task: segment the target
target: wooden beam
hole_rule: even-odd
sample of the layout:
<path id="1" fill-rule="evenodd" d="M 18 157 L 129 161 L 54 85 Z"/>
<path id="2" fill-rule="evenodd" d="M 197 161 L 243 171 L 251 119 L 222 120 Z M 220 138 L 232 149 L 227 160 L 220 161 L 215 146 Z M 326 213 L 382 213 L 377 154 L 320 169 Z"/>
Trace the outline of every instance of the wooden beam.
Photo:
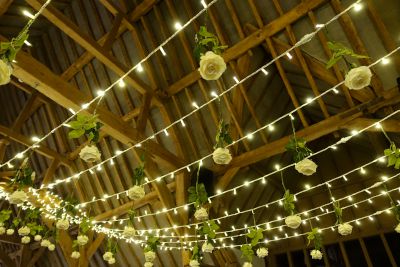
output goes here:
<path id="1" fill-rule="evenodd" d="M 148 93 L 147 92 L 144 96 L 144 99 L 142 105 L 140 109 L 140 114 L 137 120 L 136 128 L 137 128 L 139 132 L 144 132 L 146 128 L 147 120 L 150 114 L 151 105 L 152 99 L 152 94 Z"/>
<path id="2" fill-rule="evenodd" d="M 255 32 L 228 49 L 222 55 L 225 61 L 228 62 L 237 58 L 244 54 L 249 50 L 259 45 L 264 42 L 266 38 L 271 37 L 282 30 L 288 25 L 296 21 L 307 14 L 307 12 L 321 5 L 327 1 L 325 0 L 309 0 L 301 3 L 283 15 L 279 17 L 263 27 L 263 28 Z M 170 86 L 167 90 L 169 95 L 174 95 L 195 82 L 200 79 L 200 75 L 197 69 L 192 72 Z"/>
<path id="3" fill-rule="evenodd" d="M 357 118 L 346 124 L 340 126 L 339 128 L 342 129 L 355 130 L 359 130 L 369 126 L 379 121 L 379 119 L 361 118 Z M 395 119 L 389 119 L 380 123 L 383 129 L 387 132 L 392 132 L 396 133 L 400 132 L 400 121 Z M 368 129 L 368 131 L 377 132 L 381 132 L 381 129 L 374 127 L 372 127 Z"/>
<path id="4" fill-rule="evenodd" d="M 21 50 L 17 57 L 17 62 L 14 66 L 14 70 L 13 75 L 21 79 L 26 83 L 34 86 L 37 90 L 65 108 L 70 108 L 77 110 L 81 108 L 82 104 L 88 103 L 91 99 L 71 84 L 65 81 L 51 71 L 45 66 Z M 116 139 L 125 144 L 134 143 L 145 138 L 135 129 L 118 117 L 106 109 L 100 107 L 96 110 L 100 120 L 104 125 L 102 130 Z M 151 140 L 146 142 L 146 148 L 149 152 L 163 160 L 175 168 L 184 164 L 184 160 L 179 158 L 165 148 Z"/>
<path id="5" fill-rule="evenodd" d="M 23 245 L 21 249 L 22 249 L 21 255 L 21 259 L 18 266 L 21 267 L 26 267 L 32 255 L 32 250 L 31 250 L 29 245 Z"/>
<path id="6" fill-rule="evenodd" d="M 52 179 L 60 163 L 61 162 L 57 159 L 53 159 L 53 160 L 49 167 L 46 171 L 43 179 L 42 182 L 43 185 L 47 185 Z"/>
<path id="7" fill-rule="evenodd" d="M 4 266 L 11 267 L 16 267 L 16 263 L 7 255 L 5 251 L 0 251 L 0 261 L 2 261 L 4 265 Z"/>
<path id="8" fill-rule="evenodd" d="M 14 122 L 11 128 L 15 131 L 19 132 L 23 124 L 42 104 L 38 97 L 38 92 L 34 91 L 24 105 L 23 109 L 20 112 L 17 118 Z"/>
<path id="9" fill-rule="evenodd" d="M 367 110 L 375 108 L 375 106 L 382 106 L 382 103 L 386 103 L 391 104 L 391 100 L 384 100 L 381 97 L 367 103 L 357 106 L 339 114 L 331 117 L 306 128 L 296 132 L 296 136 L 304 138 L 308 141 L 311 141 L 340 130 L 343 125 L 349 124 L 354 120 L 364 115 Z M 253 164 L 259 161 L 281 153 L 285 151 L 285 146 L 288 142 L 291 136 L 287 136 L 278 140 L 259 147 L 251 151 L 247 152 L 235 157 L 233 159 L 228 167 L 222 168 L 217 173 L 223 173 L 229 169 L 240 167 L 242 167 Z M 218 182 L 225 183 L 222 179 Z"/>
<path id="10" fill-rule="evenodd" d="M 90 245 L 87 250 L 86 255 L 87 260 L 90 261 L 90 259 L 94 254 L 98 248 L 101 244 L 105 237 L 105 234 L 100 233 L 96 238 Z"/>
<path id="11" fill-rule="evenodd" d="M 14 0 L 0 0 L 0 16 L 1 16 L 6 13 L 11 4 L 12 4 Z"/>
<path id="12" fill-rule="evenodd" d="M 75 24 L 71 21 L 60 11 L 50 4 L 41 14 L 45 17 L 67 35 L 92 54 L 107 67 L 109 68 L 117 74 L 121 76 L 128 72 L 129 68 L 122 64 L 100 45 L 90 36 L 83 31 Z M 125 81 L 132 85 L 136 90 L 142 94 L 146 92 L 150 92 L 151 88 L 142 81 L 133 73 L 125 78 Z M 26 0 L 27 3 L 37 10 L 40 9 L 44 2 L 43 0 Z"/>
<path id="13" fill-rule="evenodd" d="M 27 267 L 31 267 L 35 266 L 36 263 L 47 249 L 48 248 L 42 247 L 39 248 L 39 249 L 35 251 L 33 255 L 30 259 L 30 260 L 26 266 Z"/>
<path id="14" fill-rule="evenodd" d="M 30 146 L 34 144 L 30 137 L 25 136 L 14 131 L 13 130 L 2 125 L 0 125 L 0 134 L 25 146 Z M 42 155 L 52 159 L 56 159 L 60 161 L 60 163 L 68 167 L 72 166 L 72 162 L 68 159 L 57 152 L 47 147 L 42 144 L 37 148 L 35 148 L 35 151 Z"/>

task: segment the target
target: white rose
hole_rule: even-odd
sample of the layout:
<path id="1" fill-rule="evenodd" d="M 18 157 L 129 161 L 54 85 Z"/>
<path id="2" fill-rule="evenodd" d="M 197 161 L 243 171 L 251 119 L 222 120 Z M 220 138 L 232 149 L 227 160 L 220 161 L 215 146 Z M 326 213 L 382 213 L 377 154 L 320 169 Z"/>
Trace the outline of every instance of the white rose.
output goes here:
<path id="1" fill-rule="evenodd" d="M 80 257 L 80 252 L 76 251 L 73 251 L 71 255 L 71 258 L 75 259 L 79 259 Z"/>
<path id="2" fill-rule="evenodd" d="M 310 254 L 312 259 L 314 259 L 321 260 L 323 255 L 321 252 L 322 251 L 316 250 L 315 249 L 311 251 Z"/>
<path id="3" fill-rule="evenodd" d="M 338 232 L 343 236 L 344 236 L 348 235 L 352 233 L 353 226 L 348 223 L 343 223 L 338 226 Z"/>
<path id="4" fill-rule="evenodd" d="M 54 251 L 55 249 L 55 245 L 54 244 L 50 244 L 48 247 L 49 252 L 50 251 Z"/>
<path id="5" fill-rule="evenodd" d="M 153 263 L 151 262 L 145 262 L 144 267 L 153 267 Z"/>
<path id="6" fill-rule="evenodd" d="M 225 148 L 218 148 L 214 150 L 213 155 L 213 159 L 216 164 L 225 165 L 229 164 L 232 159 L 229 149 Z"/>
<path id="7" fill-rule="evenodd" d="M 18 191 L 14 191 L 10 196 L 9 194 L 9 202 L 12 204 L 20 204 L 26 201 L 27 199 L 27 195 L 24 191 L 20 190 L 16 190 Z"/>
<path id="8" fill-rule="evenodd" d="M 146 263 L 147 262 L 153 262 L 156 256 L 155 252 L 151 251 L 148 251 L 144 253 Z"/>
<path id="9" fill-rule="evenodd" d="M 191 267 L 199 267 L 200 265 L 200 263 L 196 260 L 190 260 L 189 265 Z"/>
<path id="10" fill-rule="evenodd" d="M 83 148 L 82 149 L 79 154 L 80 158 L 87 162 L 95 162 L 100 160 L 101 158 L 101 154 L 97 147 L 94 145 L 88 145 Z"/>
<path id="11" fill-rule="evenodd" d="M 359 90 L 364 88 L 370 85 L 372 76 L 372 72 L 369 68 L 365 66 L 360 66 L 362 67 L 355 68 L 350 70 L 347 74 L 345 78 L 345 85 L 350 89 L 355 90 Z"/>
<path id="12" fill-rule="evenodd" d="M 300 173 L 304 175 L 309 176 L 315 173 L 318 166 L 311 160 L 306 158 L 295 164 L 295 169 Z"/>
<path id="13" fill-rule="evenodd" d="M 260 258 L 263 258 L 267 256 L 268 256 L 268 249 L 266 248 L 262 248 L 264 247 L 257 249 L 256 254 L 257 252 L 257 256 Z"/>
<path id="14" fill-rule="evenodd" d="M 202 246 L 202 251 L 205 253 L 212 253 L 214 249 L 213 245 L 209 242 L 205 242 Z"/>
<path id="15" fill-rule="evenodd" d="M 83 246 L 87 244 L 88 242 L 88 237 L 85 235 L 78 235 L 77 237 L 77 241 L 78 245 Z"/>
<path id="16" fill-rule="evenodd" d="M 248 262 L 245 262 L 243 265 L 243 267 L 252 267 L 253 266 L 252 263 Z"/>
<path id="17" fill-rule="evenodd" d="M 116 262 L 115 258 L 111 258 L 108 262 L 108 264 L 112 265 L 113 264 Z"/>
<path id="18" fill-rule="evenodd" d="M 206 54 L 201 56 L 200 61 L 200 66 L 199 71 L 202 78 L 206 80 L 218 80 L 224 72 L 226 69 L 226 63 L 225 63 L 223 58 L 220 56 L 216 54 L 209 50 Z"/>
<path id="19" fill-rule="evenodd" d="M 109 260 L 113 258 L 113 256 L 112 252 L 105 252 L 103 255 L 103 259 L 108 262 Z"/>
<path id="20" fill-rule="evenodd" d="M 0 235 L 4 234 L 6 231 L 5 227 L 1 226 L 0 229 Z"/>
<path id="21" fill-rule="evenodd" d="M 4 85 L 9 83 L 10 81 L 10 77 L 12 73 L 12 69 L 10 65 L 4 61 L 2 60 L 0 60 L 0 85 Z"/>
<path id="22" fill-rule="evenodd" d="M 30 228 L 26 226 L 19 228 L 18 233 L 20 236 L 25 236 L 29 234 L 30 232 Z"/>
<path id="23" fill-rule="evenodd" d="M 41 235 L 35 235 L 34 240 L 37 241 L 41 241 L 42 237 Z"/>
<path id="24" fill-rule="evenodd" d="M 69 227 L 69 221 L 66 219 L 61 219 L 57 221 L 56 224 L 56 228 L 62 230 L 67 230 Z"/>
<path id="25" fill-rule="evenodd" d="M 293 229 L 295 229 L 299 227 L 301 223 L 301 217 L 297 215 L 290 215 L 292 216 L 287 216 L 285 219 L 285 224 L 289 227 Z"/>
<path id="26" fill-rule="evenodd" d="M 136 232 L 136 231 L 134 227 L 126 226 L 123 231 L 123 236 L 124 234 L 125 238 L 133 238 L 135 236 Z"/>
<path id="27" fill-rule="evenodd" d="M 9 235 L 13 235 L 15 231 L 13 230 L 15 229 L 10 229 L 12 228 L 8 229 L 7 228 L 6 234 Z"/>
<path id="28" fill-rule="evenodd" d="M 400 223 L 396 226 L 395 231 L 398 233 L 400 233 Z"/>
<path id="29" fill-rule="evenodd" d="M 22 244 L 26 244 L 30 243 L 31 239 L 29 236 L 25 236 L 21 238 L 21 242 Z"/>
<path id="30" fill-rule="evenodd" d="M 40 245 L 43 247 L 47 247 L 52 244 L 51 243 L 49 240 L 45 239 L 42 240 Z"/>
<path id="31" fill-rule="evenodd" d="M 197 220 L 200 221 L 204 221 L 208 220 L 208 213 L 206 209 L 204 208 L 201 208 L 197 209 L 194 215 Z"/>
<path id="32" fill-rule="evenodd" d="M 144 187 L 135 185 L 136 186 L 131 187 L 128 191 L 128 197 L 133 200 L 138 200 L 144 197 L 145 196 L 145 192 Z"/>

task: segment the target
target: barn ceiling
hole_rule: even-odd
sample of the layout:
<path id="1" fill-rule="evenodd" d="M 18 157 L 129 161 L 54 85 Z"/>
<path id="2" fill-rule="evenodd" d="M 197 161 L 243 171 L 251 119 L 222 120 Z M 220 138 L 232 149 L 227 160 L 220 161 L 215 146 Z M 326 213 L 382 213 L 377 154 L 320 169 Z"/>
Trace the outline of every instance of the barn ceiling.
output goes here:
<path id="1" fill-rule="evenodd" d="M 285 55 L 305 34 L 313 32 L 318 24 L 325 23 L 356 1 L 350 0 L 289 0 L 224 0 L 204 1 L 212 4 L 208 11 L 193 19 L 203 8 L 200 0 L 136 0 L 53 0 L 31 28 L 29 41 L 33 46 L 25 46 L 17 56 L 11 83 L 0 88 L 0 160 L 4 163 L 33 143 L 32 136 L 43 137 L 57 127 L 30 155 L 30 162 L 38 175 L 37 187 L 60 181 L 52 190 L 61 198 L 74 197 L 81 203 L 95 201 L 83 207 L 96 221 L 113 221 L 105 226 L 123 229 L 116 221 L 127 218 L 127 212 L 133 208 L 143 219 L 135 223 L 134 228 L 144 230 L 193 224 L 192 212 L 182 208 L 188 201 L 187 188 L 195 182 L 198 160 L 213 153 L 220 116 L 231 125 L 232 140 L 240 140 L 231 147 L 233 161 L 227 166 L 216 165 L 210 157 L 203 160 L 204 178 L 209 196 L 232 188 L 230 193 L 214 197 L 210 206 L 210 216 L 216 218 L 265 205 L 282 197 L 281 175 L 275 168 L 290 165 L 293 161 L 285 149 L 294 125 L 298 136 L 305 138 L 314 152 L 335 144 L 355 130 L 367 129 L 349 141 L 312 157 L 319 167 L 314 176 L 303 176 L 290 167 L 283 171 L 286 186 L 293 192 L 302 191 L 306 185 L 314 186 L 342 175 L 377 158 L 389 145 L 380 128 L 370 126 L 385 118 L 381 125 L 395 142 L 400 126 L 396 115 L 385 117 L 397 111 L 400 100 L 398 81 L 400 66 L 400 53 L 393 53 L 384 64 L 378 60 L 399 47 L 400 22 L 397 17 L 400 11 L 400 3 L 395 0 L 361 0 L 361 10 L 350 9 L 317 34 L 311 41 Z M 63 235 L 54 253 L 35 245 L 21 246 L 18 238 L 0 238 L 2 250 L 0 260 L 18 266 L 107 266 L 101 257 L 107 249 L 105 234 L 92 234 L 90 243 L 85 251 L 86 261 L 70 259 L 72 248 L 68 246 L 77 235 L 76 227 Z M 89 113 L 96 111 L 103 126 L 98 144 L 103 160 L 116 156 L 99 167 L 79 159 L 79 152 L 87 143 L 85 139 L 68 139 L 68 127 L 59 125 L 110 86 L 105 96 L 83 111 Z M 375 63 L 371 86 L 361 90 L 349 90 L 343 85 L 337 86 L 337 94 L 331 90 L 345 78 L 344 66 L 339 64 L 331 69 L 324 67 L 331 55 L 327 40 L 342 42 L 357 53 L 369 56 L 356 62 L 361 66 Z M 223 54 L 228 67 L 221 79 L 209 82 L 201 79 L 193 52 L 196 31 L 205 24 L 227 48 Z M 2 40 L 11 40 L 29 20 L 22 15 L 23 9 L 34 13 L 44 4 L 44 0 L 2 0 L 0 4 L 0 31 Z M 338 199 L 375 184 L 382 175 L 395 175 L 395 171 L 376 161 L 364 169 L 347 175 L 348 183 L 343 179 L 334 182 L 332 192 Z M 268 222 L 284 215 L 282 207 L 275 205 L 221 219 L 221 230 Z M 151 182 L 145 186 L 146 196 L 138 201 L 131 201 L 126 194 L 112 195 L 129 189 L 133 185 L 131 177 L 143 154 L 146 160 L 146 176 Z M 143 247 L 120 240 L 116 266 L 140 266 L 144 264 Z M 239 266 L 242 262 L 239 249 L 225 248 L 204 257 L 204 266 Z M 300 212 L 330 202 L 327 186 L 322 186 L 298 196 L 297 203 Z M 158 250 L 155 266 L 182 266 L 188 259 L 187 249 Z M 351 207 L 343 214 L 348 221 L 389 206 L 387 199 L 380 197 L 372 204 L 361 203 L 359 208 Z M 381 214 L 375 223 L 354 227 L 357 235 L 393 230 L 395 219 Z M 306 247 L 305 236 L 271 243 L 271 253 L 290 247 Z M 15 167 L 4 166 L 0 172 L 3 183 L 13 176 Z M 333 214 L 320 217 L 320 228 L 336 223 Z M 219 242 L 219 246 L 244 243 L 244 239 L 238 237 Z M 285 231 L 266 232 L 267 239 L 285 238 Z M 243 185 L 265 175 L 268 182 Z M 328 241 L 334 240 L 339 235 L 331 231 L 323 237 Z M 177 34 L 176 22 L 183 25 L 190 20 L 190 24 Z M 180 247 L 187 244 L 183 235 L 179 242 L 168 245 Z M 363 201 L 368 195 L 354 195 L 354 201 Z M 252 74 L 270 61 L 274 62 L 256 74 Z M 398 182 L 393 179 L 388 188 L 396 188 Z M 299 233 L 309 231 L 309 225 L 303 225 Z M 178 235 L 185 232 L 173 229 L 168 233 Z M 325 94 L 308 105 L 310 98 Z M 264 266 L 262 260 L 256 260 L 254 266 Z M 3 209 L 9 206 L 5 201 L 0 204 Z M 68 179 L 81 172 L 78 179 Z M 124 74 L 123 85 L 118 81 Z M 245 77 L 245 82 L 234 85 Z M 191 229 L 186 234 L 195 234 Z"/>

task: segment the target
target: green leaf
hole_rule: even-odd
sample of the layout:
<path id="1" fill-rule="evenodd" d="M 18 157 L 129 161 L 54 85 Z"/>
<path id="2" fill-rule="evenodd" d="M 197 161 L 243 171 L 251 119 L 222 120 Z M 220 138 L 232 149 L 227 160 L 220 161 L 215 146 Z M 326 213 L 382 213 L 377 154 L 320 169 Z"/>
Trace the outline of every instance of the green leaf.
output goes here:
<path id="1" fill-rule="evenodd" d="M 134 169 L 133 174 L 132 180 L 133 184 L 137 185 L 141 185 L 142 184 L 145 177 L 144 164 L 139 166 Z"/>
<path id="2" fill-rule="evenodd" d="M 204 184 L 201 183 L 197 185 L 197 189 L 196 191 L 196 186 L 192 186 L 188 188 L 189 196 L 188 198 L 189 202 L 195 202 L 195 206 L 197 207 L 203 205 L 207 202 L 208 198 L 208 197 Z"/>
<path id="3" fill-rule="evenodd" d="M 225 48 L 226 50 L 226 46 L 220 46 L 220 44 L 218 38 L 212 33 L 208 32 L 206 26 L 201 26 L 198 32 L 196 33 L 195 38 L 195 45 L 193 53 L 196 60 L 200 62 L 201 55 L 205 54 L 208 51 L 212 51 L 217 54 L 220 54 Z"/>
<path id="4" fill-rule="evenodd" d="M 146 253 L 148 251 L 154 251 L 154 253 L 157 249 L 157 248 L 160 244 L 159 238 L 152 235 L 149 235 L 147 241 L 147 245 L 145 249 Z"/>
<path id="5" fill-rule="evenodd" d="M 287 151 L 292 153 L 293 154 L 293 158 L 296 163 L 311 155 L 313 151 L 309 149 L 306 144 L 307 143 L 305 139 L 303 138 L 297 138 L 294 136 L 292 136 L 289 141 L 289 142 L 285 147 Z"/>
<path id="6" fill-rule="evenodd" d="M 217 148 L 224 148 L 228 145 L 232 143 L 232 139 L 229 132 L 229 124 L 225 124 L 223 120 L 221 120 L 219 124 L 218 131 L 216 137 L 216 145 L 214 146 L 215 150 Z"/>
<path id="7" fill-rule="evenodd" d="M 314 246 L 317 250 L 321 248 L 322 246 L 322 238 L 319 232 L 319 229 L 317 228 L 313 228 L 312 231 L 307 234 L 308 243 L 307 246 L 310 245 L 311 241 L 315 242 L 314 243 Z"/>
<path id="8" fill-rule="evenodd" d="M 263 230 L 262 228 L 258 228 L 252 227 L 249 229 L 249 233 L 247 235 L 251 240 L 251 246 L 256 246 L 259 242 L 259 241 L 263 239 Z"/>
<path id="9" fill-rule="evenodd" d="M 246 244 L 241 246 L 242 255 L 241 257 L 246 259 L 248 262 L 252 262 L 253 256 L 254 256 L 254 252 L 251 245 Z"/>
<path id="10" fill-rule="evenodd" d="M 68 136 L 70 139 L 74 139 L 79 138 L 85 134 L 85 130 L 83 129 L 75 129 L 77 130 L 73 130 L 69 131 Z"/>
<path id="11" fill-rule="evenodd" d="M 209 239 L 214 239 L 216 236 L 216 231 L 220 228 L 218 224 L 216 224 L 214 220 L 209 220 L 211 221 L 205 222 L 203 223 L 199 231 L 202 235 L 206 236 L 206 234 Z"/>
<path id="12" fill-rule="evenodd" d="M 295 210 L 295 198 L 294 194 L 292 194 L 291 195 L 290 190 L 286 190 L 284 195 L 283 198 L 283 206 L 285 210 L 288 215 L 293 215 Z"/>
<path id="13" fill-rule="evenodd" d="M 4 223 L 4 222 L 9 220 L 12 213 L 12 211 L 10 210 L 2 210 L 0 213 L 0 223 Z"/>
<path id="14" fill-rule="evenodd" d="M 74 138 L 78 138 L 85 134 L 87 135 L 89 141 L 98 142 L 99 136 L 99 132 L 102 125 L 102 124 L 97 121 L 97 115 L 92 115 L 86 116 L 82 114 L 78 114 L 75 121 L 68 122 L 72 129 L 69 133 L 69 138 L 73 139 Z"/>

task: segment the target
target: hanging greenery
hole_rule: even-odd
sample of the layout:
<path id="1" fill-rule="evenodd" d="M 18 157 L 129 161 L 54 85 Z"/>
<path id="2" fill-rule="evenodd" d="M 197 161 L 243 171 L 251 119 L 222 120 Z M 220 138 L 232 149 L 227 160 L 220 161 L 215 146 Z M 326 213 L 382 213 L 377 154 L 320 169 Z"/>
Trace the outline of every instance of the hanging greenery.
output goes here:
<path id="1" fill-rule="evenodd" d="M 203 183 L 200 183 L 195 186 L 192 186 L 188 188 L 189 195 L 188 200 L 190 202 L 194 202 L 196 208 L 201 206 L 207 203 L 208 197 L 205 187 Z"/>
<path id="2" fill-rule="evenodd" d="M 307 147 L 306 145 L 307 141 L 303 138 L 297 138 L 294 134 L 290 139 L 288 144 L 285 146 L 286 150 L 287 151 L 293 154 L 293 158 L 296 163 L 299 162 L 312 154 L 312 150 Z"/>
<path id="3" fill-rule="evenodd" d="M 223 119 L 221 119 L 219 124 L 218 131 L 216 137 L 216 145 L 214 146 L 215 150 L 217 148 L 224 148 L 228 145 L 232 143 L 232 139 L 229 132 L 229 124 L 226 124 Z"/>
<path id="4" fill-rule="evenodd" d="M 346 62 L 347 66 L 350 69 L 358 67 L 355 63 L 351 63 L 347 60 L 346 56 L 347 57 L 358 59 L 367 58 L 369 57 L 362 55 L 356 53 L 351 49 L 339 42 L 328 42 L 327 44 L 332 53 L 332 57 L 330 59 L 327 63 L 326 66 L 328 69 L 332 67 L 336 64 L 342 59 Z"/>
<path id="5" fill-rule="evenodd" d="M 155 252 L 160 244 L 159 238 L 155 236 L 151 235 L 149 235 L 147 239 L 146 247 L 145 247 L 144 251 L 146 252 L 151 251 Z"/>
<path id="6" fill-rule="evenodd" d="M 295 214 L 295 198 L 294 194 L 291 194 L 289 189 L 286 189 L 283 198 L 283 206 L 285 210 L 288 215 L 292 215 Z"/>
<path id="7" fill-rule="evenodd" d="M 308 243 L 307 245 L 309 246 L 311 242 L 312 241 L 313 241 L 315 249 L 318 250 L 320 250 L 322 246 L 322 238 L 318 228 L 312 228 L 311 233 L 310 231 L 307 235 Z"/>
<path id="8" fill-rule="evenodd" d="M 28 163 L 28 159 L 26 158 L 16 172 L 14 176 L 10 181 L 8 186 L 17 186 L 18 190 L 26 187 L 32 187 L 33 185 L 34 180 L 35 176 L 35 172 L 31 169 Z"/>
<path id="9" fill-rule="evenodd" d="M 397 148 L 394 142 L 391 142 L 389 148 L 384 150 L 384 155 L 388 157 L 388 161 L 387 166 L 389 167 L 394 166 L 395 169 L 400 169 L 400 149 Z"/>
<path id="10" fill-rule="evenodd" d="M 7 221 L 10 219 L 12 212 L 11 210 L 1 210 L 0 213 L 0 224 L 2 225 Z"/>
<path id="11" fill-rule="evenodd" d="M 68 134 L 69 138 L 73 139 L 75 138 L 79 138 L 84 135 L 86 135 L 88 139 L 89 142 L 92 142 L 97 143 L 99 140 L 99 133 L 102 126 L 102 125 L 98 120 L 98 116 L 96 115 L 89 115 L 77 114 L 76 119 L 77 120 L 69 122 L 69 124 L 72 129 L 73 130 L 70 130 Z"/>
<path id="12" fill-rule="evenodd" d="M 79 203 L 79 201 L 71 197 L 67 197 L 66 199 L 61 202 L 59 207 L 56 212 L 56 216 L 57 218 L 61 218 L 66 217 L 67 214 L 74 215 L 78 214 L 77 213 L 77 209 L 76 208 Z"/>
<path id="13" fill-rule="evenodd" d="M 342 210 L 340 206 L 340 203 L 338 201 L 334 201 L 333 203 L 335 215 L 336 217 L 336 224 L 335 222 L 336 226 L 338 224 L 342 224 L 343 220 L 342 219 Z"/>
<path id="14" fill-rule="evenodd" d="M 135 185 L 139 185 L 143 184 L 143 182 L 145 177 L 144 164 L 142 164 L 140 165 L 134 169 L 132 179 L 132 183 Z"/>
<path id="15" fill-rule="evenodd" d="M 242 245 L 240 249 L 241 249 L 242 254 L 241 257 L 246 259 L 247 262 L 252 262 L 253 256 L 254 256 L 254 252 L 252 246 L 249 244 L 246 244 Z"/>
<path id="16" fill-rule="evenodd" d="M 263 231 L 265 231 L 261 228 L 252 227 L 249 229 L 249 233 L 246 236 L 251 239 L 251 246 L 254 247 L 263 239 Z"/>
<path id="17" fill-rule="evenodd" d="M 222 53 L 225 48 L 226 50 L 227 46 L 221 46 L 217 37 L 212 33 L 208 32 L 207 27 L 205 26 L 200 26 L 200 30 L 196 33 L 195 38 L 195 45 L 193 53 L 196 60 L 200 61 L 201 56 L 205 54 L 207 51 L 211 51 L 218 55 Z"/>
<path id="18" fill-rule="evenodd" d="M 210 220 L 208 221 L 203 223 L 199 230 L 200 234 L 206 236 L 207 236 L 208 241 L 210 241 L 216 237 L 216 231 L 221 228 L 220 227 L 218 224 L 216 224 L 214 220 Z"/>

